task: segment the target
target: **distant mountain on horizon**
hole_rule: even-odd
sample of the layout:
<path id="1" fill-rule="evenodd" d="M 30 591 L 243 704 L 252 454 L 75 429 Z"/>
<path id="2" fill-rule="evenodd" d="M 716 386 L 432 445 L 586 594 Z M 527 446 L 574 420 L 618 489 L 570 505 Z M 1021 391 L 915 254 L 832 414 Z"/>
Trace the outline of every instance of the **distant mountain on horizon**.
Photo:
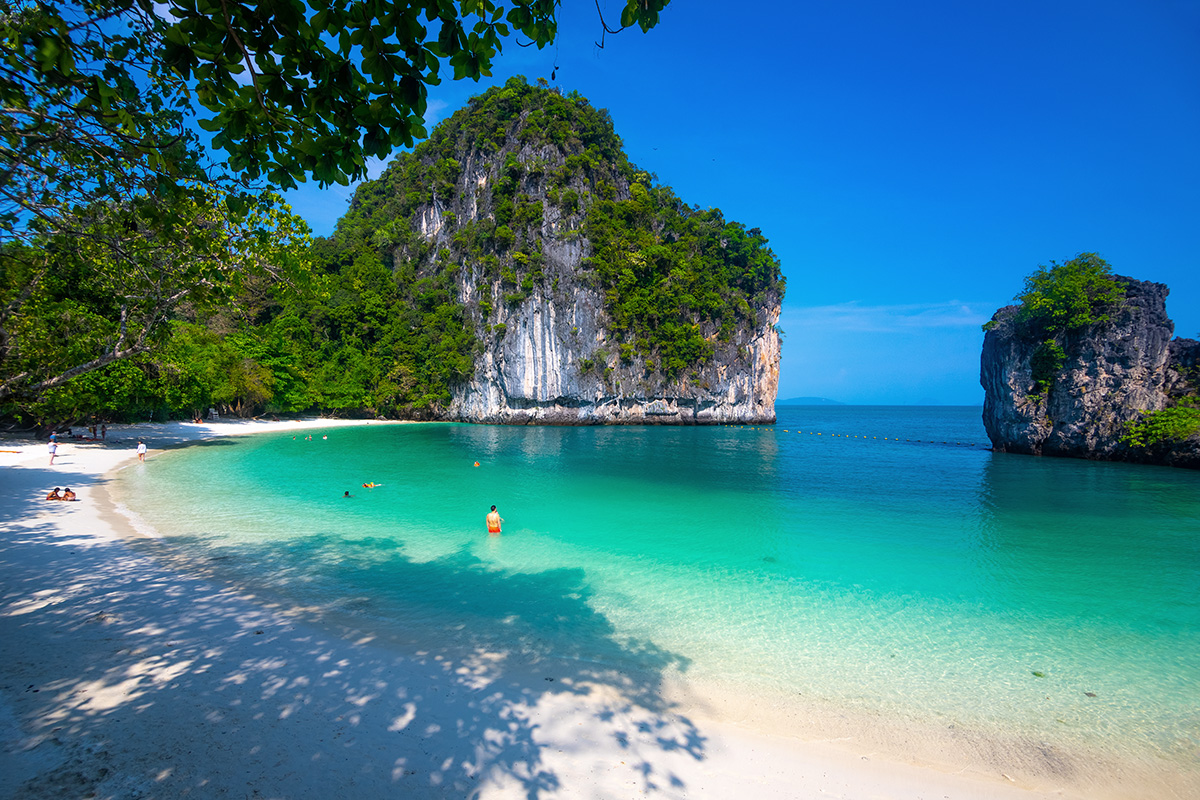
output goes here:
<path id="1" fill-rule="evenodd" d="M 806 405 L 845 405 L 844 403 L 824 397 L 797 397 L 781 400 L 777 400 L 775 404 L 779 406 Z"/>

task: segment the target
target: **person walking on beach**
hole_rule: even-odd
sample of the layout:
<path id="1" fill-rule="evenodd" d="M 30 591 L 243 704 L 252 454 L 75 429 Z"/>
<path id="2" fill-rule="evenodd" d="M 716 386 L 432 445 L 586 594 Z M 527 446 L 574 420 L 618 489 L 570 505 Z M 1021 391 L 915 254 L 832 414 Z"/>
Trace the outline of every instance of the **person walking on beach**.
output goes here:
<path id="1" fill-rule="evenodd" d="M 144 462 L 147 450 L 147 448 L 144 442 L 139 440 L 137 448 L 137 453 L 139 461 Z"/>
<path id="2" fill-rule="evenodd" d="M 58 446 L 56 439 L 57 438 L 52 438 L 48 445 L 49 459 L 49 465 L 53 466 Z"/>
<path id="3" fill-rule="evenodd" d="M 106 440 L 107 428 L 107 424 L 102 424 L 100 429 L 101 437 L 102 441 Z"/>
<path id="4" fill-rule="evenodd" d="M 501 524 L 503 520 L 500 516 L 495 505 L 492 505 L 490 511 L 486 517 L 488 531 L 490 535 L 497 536 L 501 534 Z"/>

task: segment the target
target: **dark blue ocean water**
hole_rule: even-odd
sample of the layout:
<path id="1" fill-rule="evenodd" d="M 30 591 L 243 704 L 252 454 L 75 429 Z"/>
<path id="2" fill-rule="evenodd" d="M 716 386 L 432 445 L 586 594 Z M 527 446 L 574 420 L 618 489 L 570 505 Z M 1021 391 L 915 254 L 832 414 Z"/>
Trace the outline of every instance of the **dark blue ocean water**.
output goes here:
<path id="1" fill-rule="evenodd" d="M 1056 741 L 1063 738 L 1178 758 L 1195 758 L 1200 720 L 1200 472 L 990 453 L 976 407 L 780 407 L 776 426 L 547 428 L 430 424 L 371 426 L 230 438 L 165 454 L 122 471 L 116 495 L 182 551 L 217 564 L 235 580 L 357 615 L 364 623 L 413 636 L 432 630 L 507 649 L 531 660 L 553 656 L 681 672 L 689 679 L 785 696 L 801 694 L 846 707 L 995 728 Z M 503 537 L 487 537 L 483 516 L 494 503 L 505 519 Z"/>

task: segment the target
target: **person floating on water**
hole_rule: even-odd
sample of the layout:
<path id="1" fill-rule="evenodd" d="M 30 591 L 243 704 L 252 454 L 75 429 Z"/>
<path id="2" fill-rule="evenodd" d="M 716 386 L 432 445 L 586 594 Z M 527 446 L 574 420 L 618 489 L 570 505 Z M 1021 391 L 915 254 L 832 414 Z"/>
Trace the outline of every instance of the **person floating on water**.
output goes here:
<path id="1" fill-rule="evenodd" d="M 375 488 L 383 485 L 372 482 L 362 484 L 363 488 Z"/>
<path id="2" fill-rule="evenodd" d="M 495 505 L 492 505 L 490 511 L 486 517 L 488 531 L 490 535 L 497 536 L 501 534 L 501 524 L 503 520 L 500 516 Z"/>

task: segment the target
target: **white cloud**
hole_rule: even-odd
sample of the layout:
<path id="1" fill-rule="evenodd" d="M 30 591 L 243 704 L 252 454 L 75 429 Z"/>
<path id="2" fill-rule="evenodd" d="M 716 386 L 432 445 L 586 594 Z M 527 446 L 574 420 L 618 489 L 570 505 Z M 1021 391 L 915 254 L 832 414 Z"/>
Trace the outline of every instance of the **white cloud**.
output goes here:
<path id="1" fill-rule="evenodd" d="M 427 103 L 427 107 L 424 116 L 424 121 L 427 131 L 432 131 L 432 129 L 442 118 L 442 113 L 448 106 L 447 102 L 440 100 L 432 100 Z"/>
<path id="2" fill-rule="evenodd" d="M 780 324 L 789 333 L 812 329 L 830 332 L 897 333 L 943 328 L 978 328 L 991 318 L 992 313 L 1003 304 L 952 300 L 939 303 L 923 303 L 888 305 L 861 305 L 857 301 L 825 306 L 784 308 Z"/>
<path id="3" fill-rule="evenodd" d="M 368 180 L 377 180 L 382 174 L 390 160 L 390 158 L 387 160 L 376 157 L 368 157 L 365 165 Z"/>

